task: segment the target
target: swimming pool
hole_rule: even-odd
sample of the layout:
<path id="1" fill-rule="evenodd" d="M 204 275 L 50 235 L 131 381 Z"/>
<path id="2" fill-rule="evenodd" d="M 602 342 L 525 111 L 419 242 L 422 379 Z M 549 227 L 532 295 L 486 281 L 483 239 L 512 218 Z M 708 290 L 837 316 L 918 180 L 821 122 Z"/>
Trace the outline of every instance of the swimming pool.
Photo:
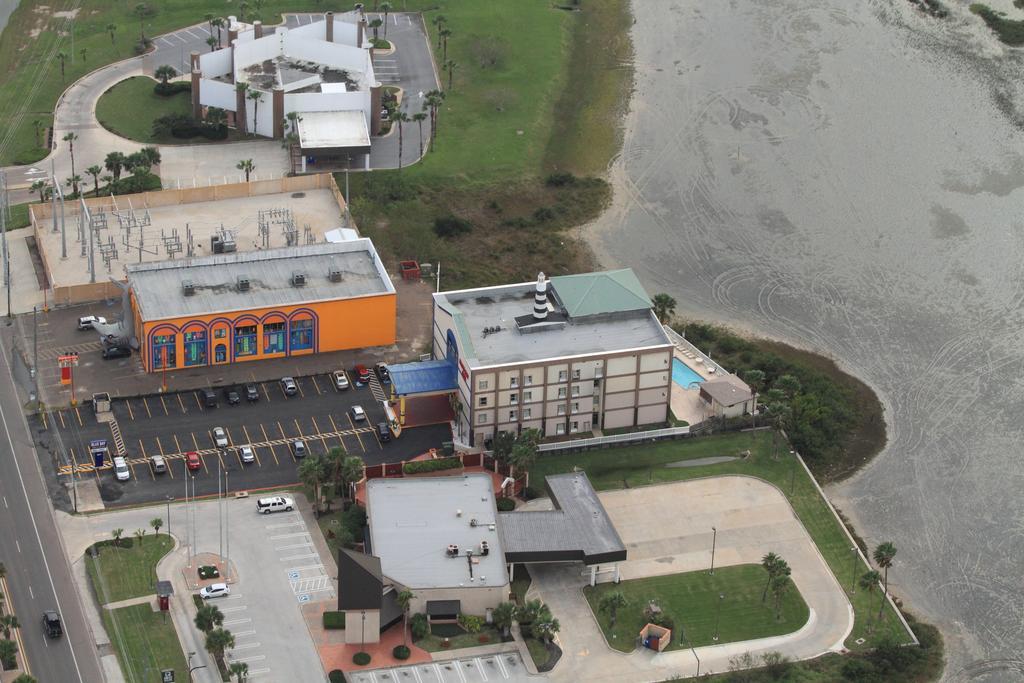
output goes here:
<path id="1" fill-rule="evenodd" d="M 706 380 L 677 358 L 673 358 L 672 371 L 672 381 L 684 388 L 694 388 Z"/>

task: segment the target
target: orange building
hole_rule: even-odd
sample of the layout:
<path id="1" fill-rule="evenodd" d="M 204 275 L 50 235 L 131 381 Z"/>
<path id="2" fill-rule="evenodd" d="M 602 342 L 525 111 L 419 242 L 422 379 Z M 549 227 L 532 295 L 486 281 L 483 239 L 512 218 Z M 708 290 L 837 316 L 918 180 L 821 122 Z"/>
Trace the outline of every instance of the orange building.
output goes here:
<path id="1" fill-rule="evenodd" d="M 260 251 L 223 254 L 186 260 L 136 264 L 127 267 L 135 331 L 143 364 L 147 372 L 233 363 L 394 344 L 396 336 L 396 291 L 369 238 Z"/>

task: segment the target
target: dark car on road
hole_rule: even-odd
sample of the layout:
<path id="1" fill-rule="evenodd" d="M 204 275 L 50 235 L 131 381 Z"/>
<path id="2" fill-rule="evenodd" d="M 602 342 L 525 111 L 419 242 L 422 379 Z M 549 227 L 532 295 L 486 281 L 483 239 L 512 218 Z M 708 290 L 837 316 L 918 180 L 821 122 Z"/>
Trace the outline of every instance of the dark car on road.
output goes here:
<path id="1" fill-rule="evenodd" d="M 52 611 L 45 611 L 43 617 L 44 630 L 48 637 L 53 638 L 57 638 L 61 636 L 63 631 L 60 617 L 57 612 L 50 610 Z"/>
<path id="2" fill-rule="evenodd" d="M 356 378 L 356 382 L 358 386 L 364 386 L 370 382 L 370 371 L 365 365 L 357 364 L 354 369 L 354 374 Z"/>
<path id="3" fill-rule="evenodd" d="M 131 350 L 129 347 L 121 346 L 105 346 L 102 350 L 101 354 L 103 359 L 113 359 L 127 357 L 131 356 Z"/>
<path id="4" fill-rule="evenodd" d="M 257 385 L 254 383 L 250 383 L 245 385 L 245 392 L 246 400 L 250 402 L 254 402 L 259 401 L 260 397 Z"/>
<path id="5" fill-rule="evenodd" d="M 224 390 L 224 395 L 226 400 L 229 405 L 238 405 L 240 402 L 240 397 L 238 389 L 235 387 L 226 387 Z"/>

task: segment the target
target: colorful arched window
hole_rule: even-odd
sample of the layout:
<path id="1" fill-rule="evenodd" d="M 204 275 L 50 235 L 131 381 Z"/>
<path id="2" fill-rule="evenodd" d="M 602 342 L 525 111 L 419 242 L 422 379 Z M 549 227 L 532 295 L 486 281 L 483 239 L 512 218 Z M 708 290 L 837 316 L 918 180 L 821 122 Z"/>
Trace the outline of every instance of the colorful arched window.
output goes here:
<path id="1" fill-rule="evenodd" d="M 183 329 L 184 349 L 184 365 L 187 367 L 207 365 L 208 359 L 208 334 L 205 325 L 201 323 L 196 322 L 187 324 Z"/>

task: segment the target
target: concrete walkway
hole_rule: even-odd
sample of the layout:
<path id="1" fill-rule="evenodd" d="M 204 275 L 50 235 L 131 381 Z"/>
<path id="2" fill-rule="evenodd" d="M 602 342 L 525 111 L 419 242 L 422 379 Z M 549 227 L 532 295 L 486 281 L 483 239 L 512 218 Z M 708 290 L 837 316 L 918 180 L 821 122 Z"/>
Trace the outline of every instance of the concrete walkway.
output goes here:
<path id="1" fill-rule="evenodd" d="M 767 482 L 747 477 L 731 476 L 600 493 L 600 498 L 627 547 L 629 560 L 620 566 L 623 580 L 687 572 L 709 568 L 713 525 L 718 528 L 715 566 L 758 563 L 765 553 L 773 551 L 785 558 L 793 569 L 792 579 L 810 608 L 810 621 L 796 632 L 777 637 L 697 648 L 701 673 L 727 671 L 729 659 L 748 651 L 755 655 L 776 650 L 796 661 L 843 649 L 843 642 L 853 626 L 853 611 L 848 599 L 782 493 Z M 657 654 L 644 650 L 626 654 L 610 649 L 581 591 L 587 582 L 580 564 L 553 564 L 530 567 L 533 583 L 527 597 L 545 600 L 564 626 L 557 639 L 565 654 L 549 676 L 554 681 L 598 680 L 660 681 L 672 676 L 694 676 L 698 665 L 689 649 Z M 672 520 L 671 525 L 650 523 L 651 511 L 657 511 L 658 518 Z"/>
<path id="2" fill-rule="evenodd" d="M 119 601 L 112 602 L 104 604 L 102 608 L 109 610 L 114 610 L 125 607 L 141 604 L 155 603 L 157 595 L 153 594 L 140 596 Z"/>

